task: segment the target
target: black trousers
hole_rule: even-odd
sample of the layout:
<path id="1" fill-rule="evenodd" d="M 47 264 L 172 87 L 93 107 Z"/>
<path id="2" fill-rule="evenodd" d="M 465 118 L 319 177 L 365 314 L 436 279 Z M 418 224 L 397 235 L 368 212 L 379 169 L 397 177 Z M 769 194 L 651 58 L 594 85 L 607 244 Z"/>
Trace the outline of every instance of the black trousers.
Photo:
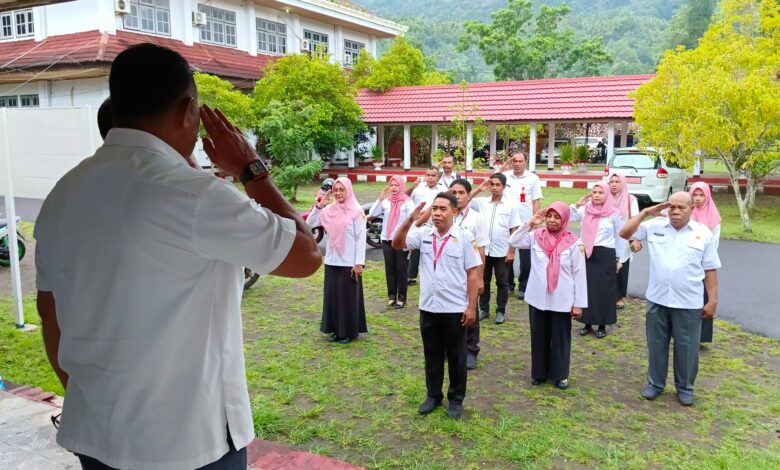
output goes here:
<path id="1" fill-rule="evenodd" d="M 424 351 L 427 394 L 430 398 L 443 399 L 444 362 L 446 353 L 447 358 L 449 377 L 449 385 L 447 397 L 450 402 L 462 403 L 465 397 L 467 380 L 466 355 L 466 328 L 461 325 L 462 312 L 454 313 L 434 313 L 420 310 L 420 328 Z"/>
<path id="2" fill-rule="evenodd" d="M 479 344 L 480 338 L 480 328 L 479 315 L 477 315 L 477 320 L 473 326 L 467 329 L 466 340 L 466 344 L 467 352 L 477 356 L 480 350 Z"/>
<path id="3" fill-rule="evenodd" d="M 479 307 L 480 311 L 489 312 L 489 307 L 491 296 L 491 291 L 490 287 L 493 275 L 495 272 L 497 290 L 496 297 L 496 312 L 501 312 L 506 313 L 506 306 L 508 299 L 509 291 L 508 276 L 508 266 L 512 265 L 506 262 L 505 257 L 498 257 L 486 256 L 483 278 L 484 286 L 483 294 L 479 298 Z"/>
<path id="4" fill-rule="evenodd" d="M 419 269 L 420 251 L 416 249 L 410 252 L 409 259 L 408 275 L 408 279 L 417 279 Z"/>
<path id="5" fill-rule="evenodd" d="M 572 320 L 569 312 L 541 311 L 529 305 L 529 318 L 531 330 L 531 347 L 532 365 L 531 374 L 534 379 L 549 380 L 555 382 L 568 378 L 570 365 L 571 337 Z"/>
<path id="6" fill-rule="evenodd" d="M 530 274 L 531 262 L 531 254 L 530 249 L 518 249 L 519 269 L 520 272 L 517 279 L 517 286 L 519 291 L 525 292 L 527 285 Z M 510 292 L 515 289 L 514 268 L 513 263 L 509 263 L 508 270 L 508 283 Z"/>
<path id="7" fill-rule="evenodd" d="M 713 343 L 714 322 L 714 318 L 710 318 L 708 319 L 702 319 L 701 334 L 700 339 L 700 343 Z M 708 297 L 705 285 L 704 294 L 704 305 L 708 304 Z"/>
<path id="8" fill-rule="evenodd" d="M 627 292 L 628 282 L 630 267 L 630 260 L 627 260 L 622 266 L 620 270 L 617 273 L 617 294 L 616 296 L 618 299 L 627 297 Z"/>
<path id="9" fill-rule="evenodd" d="M 403 250 L 397 250 L 392 248 L 390 241 L 383 241 L 382 246 L 385 265 L 385 269 L 388 299 L 402 302 L 406 302 L 408 283 L 408 252 Z"/>

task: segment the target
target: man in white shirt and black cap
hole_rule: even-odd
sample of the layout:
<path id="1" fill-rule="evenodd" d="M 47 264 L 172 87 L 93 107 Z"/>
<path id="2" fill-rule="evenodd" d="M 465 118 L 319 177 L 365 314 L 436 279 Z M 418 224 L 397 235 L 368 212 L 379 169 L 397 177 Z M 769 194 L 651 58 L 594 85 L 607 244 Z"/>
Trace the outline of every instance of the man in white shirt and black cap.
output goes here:
<path id="1" fill-rule="evenodd" d="M 223 115 L 199 104 L 192 72 L 182 55 L 154 44 L 142 44 L 123 51 L 114 59 L 109 78 L 113 124 L 102 147 L 65 175 L 46 198 L 35 226 L 38 303 L 46 351 L 52 366 L 66 390 L 57 443 L 77 455 L 85 469 L 124 468 L 165 469 L 178 468 L 241 468 L 247 465 L 246 446 L 255 438 L 245 374 L 240 304 L 243 284 L 243 265 L 257 272 L 304 278 L 319 269 L 322 256 L 309 228 L 274 185 L 251 145 Z M 201 119 L 209 136 L 203 144 L 212 161 L 244 185 L 246 196 L 228 182 L 189 167 L 185 160 L 194 150 Z"/>

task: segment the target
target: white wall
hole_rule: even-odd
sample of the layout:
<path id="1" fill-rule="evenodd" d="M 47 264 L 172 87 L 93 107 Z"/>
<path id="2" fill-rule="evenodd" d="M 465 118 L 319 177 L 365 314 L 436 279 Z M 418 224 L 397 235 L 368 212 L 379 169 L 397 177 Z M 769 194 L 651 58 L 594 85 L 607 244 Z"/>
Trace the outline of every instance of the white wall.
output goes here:
<path id="1" fill-rule="evenodd" d="M 106 14 L 114 15 L 113 0 L 78 0 L 74 1 L 34 8 L 34 14 L 37 18 L 42 13 L 45 30 L 39 33 L 49 36 L 61 35 L 87 31 L 100 30 Z M 101 3 L 107 4 L 109 8 L 104 8 Z"/>
<path id="2" fill-rule="evenodd" d="M 57 107 L 90 106 L 99 107 L 107 96 L 109 96 L 108 81 L 108 77 L 73 80 L 62 80 L 50 82 L 50 90 L 48 104 L 49 107 Z M 44 106 L 42 101 L 41 105 Z"/>

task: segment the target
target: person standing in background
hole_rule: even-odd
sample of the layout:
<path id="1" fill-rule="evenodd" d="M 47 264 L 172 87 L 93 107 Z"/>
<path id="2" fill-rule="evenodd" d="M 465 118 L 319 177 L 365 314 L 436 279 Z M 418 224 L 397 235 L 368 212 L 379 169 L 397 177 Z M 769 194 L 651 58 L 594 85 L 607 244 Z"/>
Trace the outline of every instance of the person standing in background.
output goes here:
<path id="1" fill-rule="evenodd" d="M 607 198 L 610 204 L 617 209 L 624 223 L 634 215 L 638 214 L 639 210 L 638 202 L 635 196 L 629 193 L 626 177 L 621 171 L 612 171 L 607 181 L 609 189 L 607 193 Z M 629 244 L 623 251 L 623 253 L 616 253 L 620 258 L 620 267 L 617 274 L 616 299 L 616 309 L 623 309 L 625 305 L 625 298 L 627 294 L 628 281 L 632 252 Z"/>
<path id="2" fill-rule="evenodd" d="M 694 205 L 691 216 L 691 220 L 698 222 L 708 227 L 712 231 L 716 252 L 719 246 L 721 224 L 721 217 L 712 197 L 710 186 L 703 182 L 696 182 L 689 189 Z M 714 316 L 703 318 L 701 332 L 701 343 L 712 343 L 713 339 L 714 320 Z M 707 291 L 705 288 L 704 293 L 704 304 L 708 303 Z"/>
<path id="3" fill-rule="evenodd" d="M 454 167 L 454 157 L 451 155 L 445 155 L 440 162 L 441 171 L 439 180 L 438 184 L 439 184 L 440 191 L 446 191 L 455 179 L 459 178 L 459 175 L 453 171 Z"/>

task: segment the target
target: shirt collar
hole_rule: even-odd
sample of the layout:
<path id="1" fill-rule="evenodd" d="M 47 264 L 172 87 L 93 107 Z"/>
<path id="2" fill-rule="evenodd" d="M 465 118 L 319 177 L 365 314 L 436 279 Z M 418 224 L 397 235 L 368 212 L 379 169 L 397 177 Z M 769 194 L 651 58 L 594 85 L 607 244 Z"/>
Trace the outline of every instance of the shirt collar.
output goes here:
<path id="1" fill-rule="evenodd" d="M 675 232 L 680 232 L 686 230 L 693 230 L 693 228 L 691 222 L 693 222 L 694 221 L 689 221 L 684 227 L 679 230 L 678 230 L 672 226 L 671 221 L 667 216 L 667 218 L 664 227 Z"/>
<path id="2" fill-rule="evenodd" d="M 453 223 L 447 232 L 443 236 L 439 235 L 437 228 L 433 225 L 431 225 L 431 233 L 439 239 L 443 239 L 449 237 L 447 236 L 451 236 L 454 238 L 458 238 L 457 226 Z"/>
<path id="3" fill-rule="evenodd" d="M 187 165 L 181 154 L 163 140 L 147 132 L 139 130 L 127 128 L 112 128 L 107 135 L 104 142 L 103 146 L 136 147 L 144 148 L 164 157 L 164 159 L 174 164 Z"/>

